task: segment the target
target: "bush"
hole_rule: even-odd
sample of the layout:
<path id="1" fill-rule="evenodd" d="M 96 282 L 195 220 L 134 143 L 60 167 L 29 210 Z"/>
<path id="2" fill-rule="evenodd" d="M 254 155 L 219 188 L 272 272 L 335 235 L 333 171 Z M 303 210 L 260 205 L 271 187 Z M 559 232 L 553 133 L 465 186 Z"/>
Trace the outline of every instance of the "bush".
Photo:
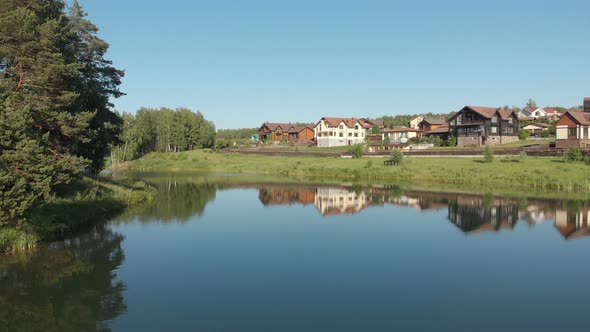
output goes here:
<path id="1" fill-rule="evenodd" d="M 484 162 L 489 163 L 491 163 L 492 162 L 494 158 L 494 154 L 492 149 L 488 144 L 484 150 L 483 154 L 484 158 Z"/>
<path id="2" fill-rule="evenodd" d="M 350 148 L 348 152 L 352 155 L 353 158 L 361 158 L 363 155 L 363 145 L 361 144 L 357 144 Z"/>
<path id="3" fill-rule="evenodd" d="M 586 155 L 584 158 L 584 164 L 589 165 L 590 165 L 590 155 Z"/>
<path id="4" fill-rule="evenodd" d="M 526 152 L 525 151 L 521 151 L 519 155 L 519 158 L 521 162 L 525 162 L 528 156 Z"/>
<path id="5" fill-rule="evenodd" d="M 567 150 L 564 156 L 566 161 L 571 162 L 578 162 L 583 160 L 584 158 L 579 148 L 577 147 Z"/>
<path id="6" fill-rule="evenodd" d="M 528 130 L 522 129 L 520 129 L 519 132 L 519 139 L 521 140 L 525 140 L 529 138 L 531 134 Z"/>
<path id="7" fill-rule="evenodd" d="M 450 147 L 453 147 L 457 145 L 457 138 L 453 135 L 449 136 L 449 137 L 447 141 L 447 145 Z"/>
<path id="8" fill-rule="evenodd" d="M 391 152 L 389 160 L 393 162 L 395 164 L 400 164 L 403 160 L 403 154 L 400 149 L 395 149 Z"/>

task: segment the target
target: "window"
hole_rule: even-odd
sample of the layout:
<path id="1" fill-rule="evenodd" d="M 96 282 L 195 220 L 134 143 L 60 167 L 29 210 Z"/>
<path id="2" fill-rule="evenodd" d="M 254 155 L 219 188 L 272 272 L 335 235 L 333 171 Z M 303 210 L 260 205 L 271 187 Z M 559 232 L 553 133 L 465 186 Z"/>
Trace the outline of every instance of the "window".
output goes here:
<path id="1" fill-rule="evenodd" d="M 498 121 L 497 120 L 497 116 L 494 115 L 491 120 L 492 123 L 497 123 Z"/>
<path id="2" fill-rule="evenodd" d="M 358 133 L 354 133 L 354 137 L 358 137 Z"/>
<path id="3" fill-rule="evenodd" d="M 507 132 L 508 134 L 512 134 L 513 133 L 513 129 L 514 128 L 511 127 L 507 128 Z"/>
<path id="4" fill-rule="evenodd" d="M 358 130 L 359 128 L 359 126 L 357 125 L 355 125 L 355 130 Z"/>
<path id="5" fill-rule="evenodd" d="M 571 137 L 577 137 L 577 128 L 575 127 L 569 127 L 568 130 L 568 136 Z"/>
<path id="6" fill-rule="evenodd" d="M 509 125 L 510 124 L 513 124 L 513 119 L 511 116 L 508 120 Z"/>
<path id="7" fill-rule="evenodd" d="M 458 125 L 461 125 L 462 123 L 462 116 L 463 115 L 459 114 L 456 119 Z"/>
<path id="8" fill-rule="evenodd" d="M 339 137 L 343 137 L 343 133 L 339 133 Z"/>
<path id="9" fill-rule="evenodd" d="M 352 137 L 352 133 L 348 133 L 348 137 Z"/>
<path id="10" fill-rule="evenodd" d="M 340 128 L 341 130 L 345 128 L 344 127 L 341 123 L 339 126 L 339 130 Z"/>
<path id="11" fill-rule="evenodd" d="M 493 134 L 497 133 L 497 129 L 499 128 L 495 127 L 491 127 L 491 133 L 495 133 Z"/>

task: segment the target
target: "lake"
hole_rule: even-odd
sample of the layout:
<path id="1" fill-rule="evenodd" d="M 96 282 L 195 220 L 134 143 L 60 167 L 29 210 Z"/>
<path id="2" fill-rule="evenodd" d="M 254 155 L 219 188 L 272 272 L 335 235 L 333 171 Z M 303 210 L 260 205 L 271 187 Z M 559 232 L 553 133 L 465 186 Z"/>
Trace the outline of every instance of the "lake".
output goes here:
<path id="1" fill-rule="evenodd" d="M 538 199 L 533 196 L 519 198 L 405 189 L 392 185 L 370 186 L 284 183 L 245 176 L 238 177 L 165 174 L 137 174 L 158 188 L 159 198 L 148 206 L 132 207 L 113 220 L 76 237 L 40 246 L 34 252 L 0 257 L 0 330 L 8 331 L 476 331 L 587 331 L 587 313 L 590 302 L 590 226 L 590 204 L 586 201 Z"/>

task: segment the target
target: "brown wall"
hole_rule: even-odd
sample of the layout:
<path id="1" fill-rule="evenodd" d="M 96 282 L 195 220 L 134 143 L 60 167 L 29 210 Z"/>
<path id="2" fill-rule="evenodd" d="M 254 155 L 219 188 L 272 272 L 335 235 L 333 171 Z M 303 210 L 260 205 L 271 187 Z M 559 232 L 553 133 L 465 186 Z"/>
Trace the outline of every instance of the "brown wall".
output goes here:
<path id="1" fill-rule="evenodd" d="M 577 125 L 577 123 L 573 120 L 569 114 L 567 114 L 562 117 L 556 123 L 556 127 L 558 126 L 562 126 L 566 125 L 569 127 L 576 127 Z"/>

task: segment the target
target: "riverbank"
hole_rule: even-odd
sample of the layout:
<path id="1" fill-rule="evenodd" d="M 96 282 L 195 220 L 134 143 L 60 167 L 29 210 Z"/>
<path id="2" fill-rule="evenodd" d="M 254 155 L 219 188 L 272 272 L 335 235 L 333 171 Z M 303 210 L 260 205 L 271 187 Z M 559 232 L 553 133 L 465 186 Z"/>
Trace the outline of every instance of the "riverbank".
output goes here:
<path id="1" fill-rule="evenodd" d="M 20 226 L 8 226 L 0 227 L 0 253 L 10 251 L 32 249 L 39 241 L 54 240 L 88 229 L 97 223 L 105 220 L 123 211 L 127 206 L 149 202 L 156 196 L 155 190 L 141 181 L 122 180 L 114 181 L 100 177 L 95 178 L 85 177 L 75 183 L 59 189 L 58 193 L 46 204 L 32 211 L 27 217 L 27 222 Z"/>
<path id="2" fill-rule="evenodd" d="M 149 154 L 140 159 L 127 163 L 127 168 L 132 171 L 189 171 L 240 174 L 257 174 L 325 178 L 347 180 L 376 180 L 382 182 L 425 185 L 429 184 L 497 188 L 512 188 L 532 190 L 554 190 L 558 191 L 590 193 L 590 166 L 580 163 L 569 163 L 558 157 L 530 157 L 522 158 L 515 156 L 497 157 L 490 163 L 483 163 L 483 157 L 461 158 L 437 157 L 405 158 L 400 166 L 383 166 L 383 158 L 360 158 L 356 159 L 324 156 L 290 155 L 286 156 L 256 155 L 237 153 L 214 152 L 209 150 L 200 150 L 170 154 L 158 153 Z"/>

